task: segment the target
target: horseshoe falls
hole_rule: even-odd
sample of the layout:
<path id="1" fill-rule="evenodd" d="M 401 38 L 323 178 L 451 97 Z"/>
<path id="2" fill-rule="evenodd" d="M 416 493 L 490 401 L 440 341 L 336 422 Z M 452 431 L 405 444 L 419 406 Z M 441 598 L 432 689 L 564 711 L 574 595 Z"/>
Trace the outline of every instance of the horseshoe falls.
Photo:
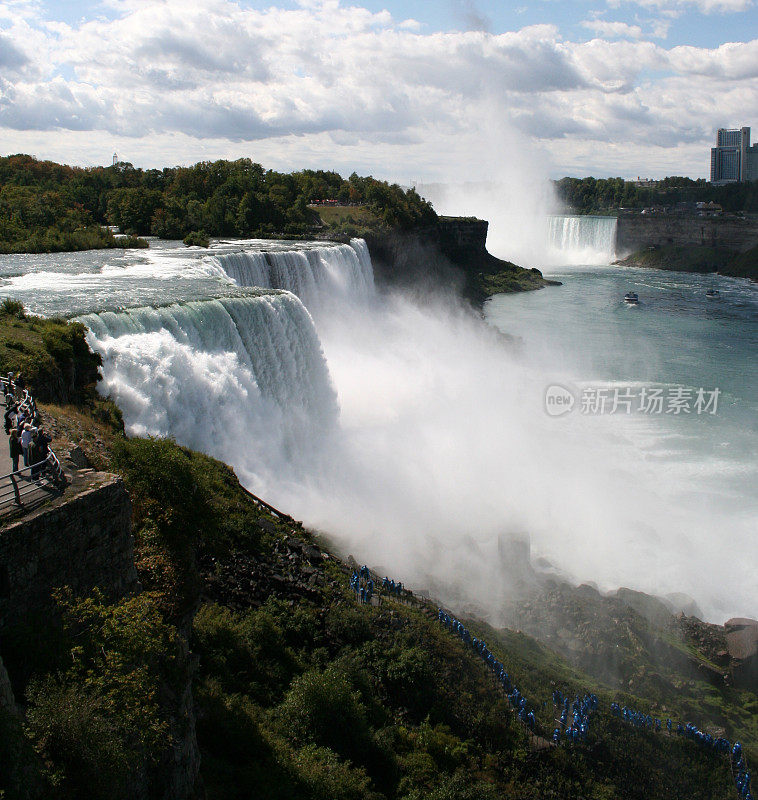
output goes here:
<path id="1" fill-rule="evenodd" d="M 595 216 L 548 216 L 548 258 L 552 263 L 565 264 L 608 264 L 615 259 L 615 245 L 617 221 L 615 217 Z"/>

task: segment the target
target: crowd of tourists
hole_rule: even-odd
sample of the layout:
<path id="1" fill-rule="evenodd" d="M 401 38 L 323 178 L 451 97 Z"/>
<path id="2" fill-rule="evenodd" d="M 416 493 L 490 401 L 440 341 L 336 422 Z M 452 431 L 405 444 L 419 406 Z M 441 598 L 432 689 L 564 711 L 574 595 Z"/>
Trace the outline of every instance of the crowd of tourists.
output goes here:
<path id="1" fill-rule="evenodd" d="M 9 438 L 9 453 L 12 463 L 12 473 L 23 472 L 16 477 L 27 480 L 39 482 L 50 452 L 51 438 L 44 429 L 34 398 L 25 386 L 25 382 L 21 374 L 15 376 L 11 372 L 2 383 L 5 396 L 6 410 L 4 414 L 4 429 Z"/>
<path id="2" fill-rule="evenodd" d="M 363 565 L 358 570 L 354 570 L 349 580 L 350 588 L 355 592 L 357 601 L 362 604 L 371 604 L 375 591 L 375 585 L 370 570 L 367 565 Z M 382 588 L 386 594 L 400 598 L 405 591 L 401 582 L 397 582 L 385 576 L 382 582 Z"/>
<path id="3" fill-rule="evenodd" d="M 513 683 L 503 665 L 491 652 L 484 641 L 472 635 L 461 622 L 447 614 L 443 609 L 438 609 L 438 621 L 447 629 L 458 636 L 464 643 L 474 650 L 488 667 L 505 692 L 509 702 L 517 717 L 530 731 L 534 731 L 536 724 L 535 715 L 527 699 Z"/>
<path id="4" fill-rule="evenodd" d="M 564 730 L 564 735 L 567 741 L 572 742 L 586 741 L 587 734 L 589 729 L 590 715 L 599 709 L 599 700 L 595 694 L 586 694 L 581 698 L 576 694 L 572 703 L 568 695 L 564 695 L 559 689 L 553 691 L 553 705 L 561 711 L 555 721 L 561 724 L 553 729 L 552 739 L 557 745 L 561 739 L 561 731 Z M 569 724 L 569 714 L 572 718 Z"/>
<path id="5" fill-rule="evenodd" d="M 665 721 L 615 702 L 610 705 L 610 714 L 638 728 L 660 732 L 665 728 L 668 733 L 682 736 L 696 742 L 704 748 L 726 755 L 729 759 L 738 795 L 741 800 L 754 800 L 751 788 L 751 775 L 739 741 L 732 746 L 727 738 L 712 736 L 691 723 L 674 723 L 669 717 Z M 456 635 L 482 659 L 502 687 L 517 718 L 533 733 L 537 723 L 534 711 L 527 699 L 513 683 L 504 666 L 489 649 L 484 641 L 472 635 L 460 621 L 439 607 L 437 620 L 448 630 Z M 586 741 L 591 714 L 599 710 L 599 700 L 595 694 L 575 695 L 573 702 L 569 696 L 556 689 L 553 693 L 553 703 L 557 714 L 552 734 L 552 742 L 557 746 L 563 741 L 573 743 Z M 369 568 L 365 565 L 351 574 L 350 583 L 360 603 L 370 603 L 374 592 L 374 583 Z M 393 581 L 385 576 L 381 587 L 389 594 L 399 596 L 403 591 L 402 583 Z"/>
<path id="6" fill-rule="evenodd" d="M 742 800 L 753 800 L 753 795 L 751 789 L 751 776 L 745 759 L 742 752 L 742 748 L 740 742 L 736 742 L 732 748 L 731 756 L 732 770 L 738 794 Z"/>
<path id="7" fill-rule="evenodd" d="M 636 727 L 660 732 L 664 727 L 667 733 L 682 736 L 698 743 L 701 747 L 729 756 L 738 796 L 743 800 L 753 800 L 753 795 L 751 789 L 751 776 L 739 742 L 732 744 L 724 737 L 715 737 L 708 733 L 701 730 L 692 723 L 676 723 L 675 727 L 671 719 L 667 718 L 665 723 L 649 714 L 620 705 L 614 701 L 611 705 L 611 715 L 620 719 Z"/>

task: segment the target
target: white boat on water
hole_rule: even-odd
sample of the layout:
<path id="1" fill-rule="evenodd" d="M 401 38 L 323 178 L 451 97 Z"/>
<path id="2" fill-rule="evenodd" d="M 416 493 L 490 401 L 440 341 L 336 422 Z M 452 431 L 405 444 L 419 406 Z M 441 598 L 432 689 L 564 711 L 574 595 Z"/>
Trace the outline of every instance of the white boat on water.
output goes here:
<path id="1" fill-rule="evenodd" d="M 721 295 L 720 294 L 719 290 L 711 288 L 706 291 L 706 297 L 709 298 L 717 298 Z"/>
<path id="2" fill-rule="evenodd" d="M 624 297 L 624 301 L 628 304 L 632 305 L 639 304 L 639 299 L 637 293 L 633 292 L 628 292 Z"/>

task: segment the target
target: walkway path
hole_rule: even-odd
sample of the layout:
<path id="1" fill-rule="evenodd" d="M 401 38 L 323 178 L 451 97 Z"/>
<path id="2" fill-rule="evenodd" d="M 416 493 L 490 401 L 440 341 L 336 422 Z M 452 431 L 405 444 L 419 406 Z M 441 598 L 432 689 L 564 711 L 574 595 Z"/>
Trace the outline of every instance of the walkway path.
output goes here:
<path id="1" fill-rule="evenodd" d="M 3 524 L 38 507 L 52 498 L 60 496 L 65 479 L 56 456 L 51 449 L 46 466 L 40 473 L 40 480 L 33 483 L 30 479 L 30 472 L 22 467 L 16 475 L 12 474 L 13 465 L 10 455 L 8 438 L 0 436 L 0 518 Z M 5 389 L 6 381 L 3 377 L 0 392 Z M 0 408 L 5 408 L 4 404 L 0 404 Z"/>

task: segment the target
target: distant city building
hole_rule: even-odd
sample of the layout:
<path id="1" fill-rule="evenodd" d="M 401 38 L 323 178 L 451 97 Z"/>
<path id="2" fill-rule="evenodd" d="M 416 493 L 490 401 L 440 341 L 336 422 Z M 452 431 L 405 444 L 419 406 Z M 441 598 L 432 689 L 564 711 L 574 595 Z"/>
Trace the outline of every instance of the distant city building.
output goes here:
<path id="1" fill-rule="evenodd" d="M 718 185 L 730 183 L 758 180 L 758 144 L 750 147 L 750 127 L 744 127 L 740 129 L 719 129 L 717 133 L 717 146 L 711 149 L 711 168 L 710 175 L 711 183 Z"/>
<path id="2" fill-rule="evenodd" d="M 632 182 L 636 187 L 645 188 L 657 188 L 659 184 L 658 180 L 647 178 L 648 179 L 643 179 L 638 176 L 637 180 Z"/>

